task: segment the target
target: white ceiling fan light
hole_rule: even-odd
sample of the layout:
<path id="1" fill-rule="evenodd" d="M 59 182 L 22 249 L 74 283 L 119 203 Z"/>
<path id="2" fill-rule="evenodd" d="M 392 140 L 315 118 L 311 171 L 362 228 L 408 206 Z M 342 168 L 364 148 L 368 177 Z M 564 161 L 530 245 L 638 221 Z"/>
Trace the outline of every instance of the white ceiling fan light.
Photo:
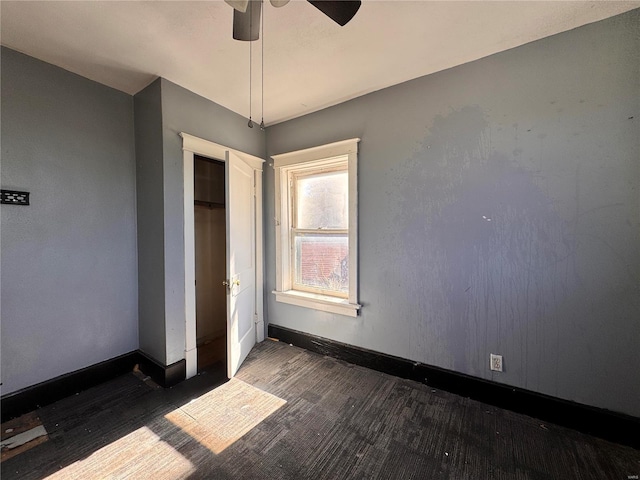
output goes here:
<path id="1" fill-rule="evenodd" d="M 249 2 L 249 0 L 225 0 L 225 2 L 236 10 L 240 12 L 244 13 L 247 11 L 247 7 Z"/>
<path id="2" fill-rule="evenodd" d="M 247 9 L 249 1 L 261 1 L 259 0 L 225 0 L 226 3 L 231 6 L 236 10 L 240 12 L 245 13 Z M 291 0 L 270 0 L 271 5 L 277 8 L 285 6 Z"/>
<path id="3" fill-rule="evenodd" d="M 291 0 L 270 0 L 271 5 L 274 7 L 279 8 L 286 5 Z"/>

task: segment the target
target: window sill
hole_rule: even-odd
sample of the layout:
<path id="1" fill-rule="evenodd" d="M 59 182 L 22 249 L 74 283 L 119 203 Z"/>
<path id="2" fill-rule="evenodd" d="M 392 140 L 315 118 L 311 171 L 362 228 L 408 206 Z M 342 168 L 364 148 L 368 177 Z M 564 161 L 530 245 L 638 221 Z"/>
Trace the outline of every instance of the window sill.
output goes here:
<path id="1" fill-rule="evenodd" d="M 343 299 L 322 295 L 304 292 L 290 290 L 288 291 L 273 291 L 276 297 L 276 301 L 289 304 L 347 316 L 356 317 L 362 305 L 349 303 L 347 299 Z"/>

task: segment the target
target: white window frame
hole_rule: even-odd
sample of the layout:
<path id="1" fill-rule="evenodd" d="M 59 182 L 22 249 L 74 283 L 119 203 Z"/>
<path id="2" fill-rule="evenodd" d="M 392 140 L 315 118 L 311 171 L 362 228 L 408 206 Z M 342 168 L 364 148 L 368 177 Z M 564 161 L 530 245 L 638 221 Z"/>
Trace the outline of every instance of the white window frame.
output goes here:
<path id="1" fill-rule="evenodd" d="M 276 301 L 333 313 L 355 317 L 362 306 L 358 304 L 358 262 L 357 207 L 358 203 L 357 186 L 357 158 L 359 137 L 322 146 L 272 156 L 275 173 L 276 267 L 276 290 L 273 291 Z M 292 237 L 291 233 L 292 219 L 292 190 L 289 180 L 292 174 L 325 170 L 347 161 L 348 177 L 348 204 L 349 222 L 348 226 L 349 250 L 349 289 L 348 298 L 293 289 L 293 276 L 291 262 Z"/>

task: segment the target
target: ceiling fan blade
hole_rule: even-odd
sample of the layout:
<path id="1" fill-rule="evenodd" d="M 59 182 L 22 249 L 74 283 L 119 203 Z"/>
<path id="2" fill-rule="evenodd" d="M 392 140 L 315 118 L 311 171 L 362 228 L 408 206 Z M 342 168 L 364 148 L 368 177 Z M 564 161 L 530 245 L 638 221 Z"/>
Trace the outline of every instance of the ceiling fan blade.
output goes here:
<path id="1" fill-rule="evenodd" d="M 274 7 L 278 8 L 283 6 L 290 2 L 288 1 L 290 0 L 270 0 L 271 5 Z"/>
<path id="2" fill-rule="evenodd" d="M 307 0 L 313 5 L 341 26 L 346 25 L 353 17 L 361 6 L 361 1 L 359 0 L 354 1 L 350 0 Z"/>
<path id="3" fill-rule="evenodd" d="M 233 24 L 233 38 L 237 40 L 246 41 L 254 41 L 259 39 L 261 6 L 262 2 L 259 0 L 249 0 L 247 11 L 243 13 L 234 9 Z"/>
<path id="4" fill-rule="evenodd" d="M 244 13 L 247 9 L 247 7 L 249 0 L 225 0 L 226 3 L 231 6 L 236 10 Z"/>

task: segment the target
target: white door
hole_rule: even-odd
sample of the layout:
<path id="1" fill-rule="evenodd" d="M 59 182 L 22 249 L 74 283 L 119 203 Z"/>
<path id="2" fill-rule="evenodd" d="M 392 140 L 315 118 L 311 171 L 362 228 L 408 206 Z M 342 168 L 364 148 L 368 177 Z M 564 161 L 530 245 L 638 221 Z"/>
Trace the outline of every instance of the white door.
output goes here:
<path id="1" fill-rule="evenodd" d="M 256 342 L 255 321 L 256 315 L 256 290 L 255 281 L 256 277 L 255 200 L 255 191 L 254 170 L 238 156 L 232 152 L 226 151 L 226 185 L 227 265 L 228 284 L 227 293 L 227 331 L 228 377 L 232 378 Z"/>

